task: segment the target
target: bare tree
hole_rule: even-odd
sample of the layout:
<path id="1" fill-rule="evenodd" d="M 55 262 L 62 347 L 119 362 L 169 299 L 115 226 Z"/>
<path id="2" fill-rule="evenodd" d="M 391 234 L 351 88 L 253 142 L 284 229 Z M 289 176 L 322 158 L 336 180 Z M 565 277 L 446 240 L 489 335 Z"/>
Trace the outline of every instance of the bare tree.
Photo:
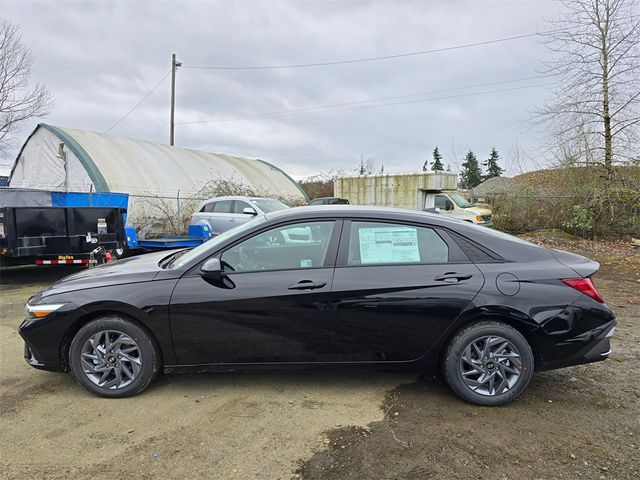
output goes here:
<path id="1" fill-rule="evenodd" d="M 23 43 L 18 27 L 0 18 L 0 151 L 4 151 L 10 146 L 14 135 L 20 123 L 34 117 L 40 117 L 48 114 L 52 104 L 52 97 L 44 85 L 38 84 L 30 88 L 29 81 L 33 60 L 29 50 Z"/>
<path id="2" fill-rule="evenodd" d="M 552 127 L 551 132 L 556 146 L 571 149 L 571 162 L 601 165 L 604 167 L 605 187 L 609 192 L 614 173 L 614 165 L 633 157 L 633 151 L 629 151 L 637 134 L 640 123 L 640 18 L 633 12 L 638 6 L 637 0 L 560 0 L 562 11 L 560 19 L 552 22 L 545 42 L 553 57 L 548 64 L 550 74 L 558 75 L 558 85 L 554 92 L 553 100 L 538 112 L 538 119 L 544 121 L 551 120 Z"/>

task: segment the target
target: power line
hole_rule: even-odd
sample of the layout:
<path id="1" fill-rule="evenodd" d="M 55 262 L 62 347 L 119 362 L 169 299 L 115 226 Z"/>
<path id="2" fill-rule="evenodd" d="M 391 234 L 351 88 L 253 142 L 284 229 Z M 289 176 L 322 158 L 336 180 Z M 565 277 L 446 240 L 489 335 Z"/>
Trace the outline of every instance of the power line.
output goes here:
<path id="1" fill-rule="evenodd" d="M 132 108 L 122 117 L 109 128 L 102 133 L 107 133 L 114 128 L 124 120 L 144 102 L 159 86 L 164 82 L 171 72 L 171 70 L 166 73 L 158 83 Z"/>
<path id="2" fill-rule="evenodd" d="M 553 31 L 539 32 L 513 36 L 484 41 L 434 49 L 398 54 L 364 58 L 346 60 L 311 63 L 292 64 L 284 65 L 250 66 L 210 66 L 184 65 L 184 68 L 191 69 L 218 70 L 262 70 L 315 67 L 348 64 L 369 62 L 422 55 L 455 50 L 498 43 L 528 38 L 549 33 L 553 33 Z"/>
<path id="3" fill-rule="evenodd" d="M 300 113 L 314 113 L 315 110 L 340 109 L 336 111 L 345 111 L 359 109 L 357 108 L 338 109 L 347 106 L 347 107 L 376 102 L 434 94 L 489 86 L 522 81 L 542 79 L 552 77 L 549 75 L 544 76 L 535 76 L 471 85 L 460 87 L 395 96 L 374 98 L 356 101 L 333 104 L 319 105 L 279 111 L 267 112 L 210 120 L 179 122 L 182 125 L 214 123 L 232 122 L 244 120 L 268 118 L 283 116 Z M 359 108 L 364 108 L 379 107 L 440 99 L 456 98 L 459 96 L 467 96 L 526 88 L 530 88 L 541 85 L 538 85 L 499 90 L 491 90 L 483 92 L 476 92 L 454 96 L 442 97 L 431 99 L 421 99 L 412 101 L 404 102 L 387 103 L 375 105 L 364 105 Z"/>
<path id="4" fill-rule="evenodd" d="M 418 103 L 457 98 L 466 97 L 511 91 L 548 86 L 550 84 L 537 84 L 525 86 L 501 89 L 490 90 L 465 94 L 438 97 L 408 101 L 371 105 L 358 106 L 342 109 L 338 109 L 331 111 L 324 111 L 320 110 L 316 111 L 298 112 L 297 114 L 332 113 L 336 112 L 358 110 L 384 107 Z M 244 120 L 244 118 L 237 118 L 224 120 L 197 122 L 200 123 L 220 123 Z M 285 116 L 285 114 L 277 115 L 258 117 L 258 119 L 266 118 L 270 118 L 278 116 Z M 296 115 L 296 113 L 289 113 L 289 115 Z"/>

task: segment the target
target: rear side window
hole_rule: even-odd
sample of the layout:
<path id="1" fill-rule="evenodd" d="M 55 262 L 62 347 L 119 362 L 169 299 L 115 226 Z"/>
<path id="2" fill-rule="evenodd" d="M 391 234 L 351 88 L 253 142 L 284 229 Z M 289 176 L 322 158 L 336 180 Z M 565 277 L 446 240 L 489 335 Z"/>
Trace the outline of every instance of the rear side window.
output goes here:
<path id="1" fill-rule="evenodd" d="M 448 247 L 444 240 L 431 228 L 408 225 L 377 222 L 369 222 L 353 221 L 351 225 L 349 248 L 347 260 L 347 265 L 405 264 L 444 263 L 448 262 L 449 252 Z"/>
<path id="2" fill-rule="evenodd" d="M 215 202 L 215 207 L 214 205 L 213 212 L 216 213 L 231 213 L 231 211 L 233 200 L 220 200 L 222 201 Z"/>

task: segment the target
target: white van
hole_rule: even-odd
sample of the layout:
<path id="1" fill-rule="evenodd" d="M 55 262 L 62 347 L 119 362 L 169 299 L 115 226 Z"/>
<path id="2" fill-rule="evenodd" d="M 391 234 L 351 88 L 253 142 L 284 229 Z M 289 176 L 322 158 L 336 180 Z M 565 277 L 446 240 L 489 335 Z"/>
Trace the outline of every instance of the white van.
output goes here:
<path id="1" fill-rule="evenodd" d="M 489 226 L 493 225 L 492 211 L 485 208 L 474 206 L 465 199 L 463 195 L 458 192 L 437 191 L 435 192 L 426 192 L 424 210 L 434 210 L 443 215 L 449 216 L 457 219 L 481 225 Z"/>

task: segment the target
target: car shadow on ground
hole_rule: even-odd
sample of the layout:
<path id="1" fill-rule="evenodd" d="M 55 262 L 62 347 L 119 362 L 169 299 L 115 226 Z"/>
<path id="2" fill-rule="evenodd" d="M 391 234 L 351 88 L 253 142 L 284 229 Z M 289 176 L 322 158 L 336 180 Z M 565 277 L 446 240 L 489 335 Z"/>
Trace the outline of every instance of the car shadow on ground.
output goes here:
<path id="1" fill-rule="evenodd" d="M 144 393 L 151 395 L 164 390 L 169 389 L 175 393 L 182 392 L 189 394 L 196 394 L 200 391 L 224 390 L 225 392 L 240 391 L 247 389 L 264 389 L 278 391 L 303 391 L 312 387 L 316 391 L 324 389 L 328 391 L 351 389 L 355 391 L 359 389 L 376 388 L 386 385 L 392 388 L 399 384 L 415 382 L 417 374 L 402 372 L 379 372 L 351 370 L 308 369 L 291 371 L 281 370 L 244 371 L 213 373 L 189 373 L 161 374 Z"/>

